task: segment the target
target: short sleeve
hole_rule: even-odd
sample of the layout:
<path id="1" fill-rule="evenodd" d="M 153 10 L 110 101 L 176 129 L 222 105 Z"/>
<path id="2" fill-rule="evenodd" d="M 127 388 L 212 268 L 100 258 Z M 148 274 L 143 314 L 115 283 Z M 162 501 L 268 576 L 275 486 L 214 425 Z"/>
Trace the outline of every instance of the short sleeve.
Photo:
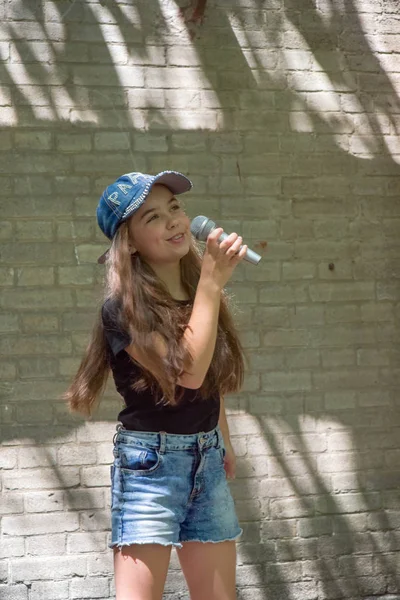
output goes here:
<path id="1" fill-rule="evenodd" d="M 112 300 L 107 300 L 102 307 L 102 319 L 105 335 L 108 343 L 114 355 L 115 356 L 132 342 L 131 337 L 128 332 L 122 325 L 120 319 L 120 311 L 117 303 Z"/>

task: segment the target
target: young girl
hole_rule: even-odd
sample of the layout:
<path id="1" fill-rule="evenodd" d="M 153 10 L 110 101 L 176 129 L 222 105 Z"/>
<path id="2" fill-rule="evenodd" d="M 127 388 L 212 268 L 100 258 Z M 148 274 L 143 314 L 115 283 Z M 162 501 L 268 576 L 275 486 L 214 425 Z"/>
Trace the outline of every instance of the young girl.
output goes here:
<path id="1" fill-rule="evenodd" d="M 234 232 L 221 243 L 217 241 L 223 230 L 219 227 L 209 234 L 203 256 L 190 233 L 190 222 L 176 196 L 190 190 L 193 185 L 181 172 L 165 171 L 155 176 L 139 173 L 124 174 L 104 191 L 97 209 L 98 224 L 105 235 L 112 241 L 110 249 L 98 261 L 106 263 L 106 294 L 88 348 L 77 373 L 65 396 L 71 410 L 90 415 L 105 385 L 111 368 L 117 390 L 125 400 L 125 407 L 118 416 L 117 432 L 114 437 L 114 462 L 111 468 L 112 527 L 110 548 L 114 549 L 116 600 L 161 600 L 170 560 L 171 547 L 175 545 L 192 600 L 231 600 L 235 598 L 236 540 L 241 533 L 227 479 L 234 476 L 235 458 L 230 441 L 222 395 L 240 389 L 243 378 L 243 359 L 241 347 L 228 308 L 224 288 L 237 265 L 243 260 L 247 247 L 240 248 L 243 240 Z"/>

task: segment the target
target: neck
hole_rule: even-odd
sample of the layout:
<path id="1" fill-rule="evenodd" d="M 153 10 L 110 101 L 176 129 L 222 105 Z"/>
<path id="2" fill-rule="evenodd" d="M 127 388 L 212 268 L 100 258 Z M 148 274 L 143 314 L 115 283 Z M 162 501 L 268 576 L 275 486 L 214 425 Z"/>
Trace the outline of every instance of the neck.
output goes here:
<path id="1" fill-rule="evenodd" d="M 180 262 L 179 263 L 160 265 L 150 265 L 156 274 L 159 278 L 166 286 L 169 292 L 173 298 L 178 299 L 186 299 L 187 295 L 183 287 L 181 279 L 181 275 Z"/>

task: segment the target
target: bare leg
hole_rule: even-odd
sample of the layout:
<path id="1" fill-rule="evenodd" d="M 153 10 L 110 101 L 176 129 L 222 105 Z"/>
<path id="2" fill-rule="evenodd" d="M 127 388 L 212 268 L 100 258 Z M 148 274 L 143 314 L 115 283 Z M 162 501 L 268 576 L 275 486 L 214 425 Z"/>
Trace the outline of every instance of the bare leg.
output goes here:
<path id="1" fill-rule="evenodd" d="M 125 546 L 120 549 L 114 547 L 114 565 L 116 596 L 116 600 L 161 600 L 163 593 L 169 565 L 172 546 L 164 546 L 160 544 L 133 544 L 129 546 Z"/>
<path id="2" fill-rule="evenodd" d="M 177 550 L 178 556 L 190 593 L 191 600 L 236 600 L 236 542 L 232 540 L 218 543 L 184 542 L 182 548 Z"/>

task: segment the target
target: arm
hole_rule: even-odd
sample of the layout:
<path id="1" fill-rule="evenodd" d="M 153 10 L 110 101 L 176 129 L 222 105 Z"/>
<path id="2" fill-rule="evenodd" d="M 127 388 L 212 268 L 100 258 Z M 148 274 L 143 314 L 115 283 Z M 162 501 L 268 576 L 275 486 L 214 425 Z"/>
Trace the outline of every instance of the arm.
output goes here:
<path id="1" fill-rule="evenodd" d="M 216 341 L 220 303 L 221 289 L 208 278 L 202 277 L 199 282 L 190 319 L 183 337 L 183 343 L 187 344 L 193 359 L 189 372 L 185 372 L 178 378 L 177 385 L 191 389 L 200 389 L 209 368 L 214 352 Z M 151 371 L 151 365 L 148 359 L 141 349 L 134 342 L 124 349 L 138 362 Z M 154 344 L 160 356 L 165 356 L 167 351 L 165 343 L 159 334 L 153 333 Z"/>
<path id="2" fill-rule="evenodd" d="M 187 328 L 183 336 L 182 343 L 186 345 L 193 359 L 189 367 L 191 372 L 184 371 L 178 379 L 177 384 L 190 389 L 199 389 L 202 385 L 210 365 L 215 348 L 218 324 L 221 293 L 236 266 L 242 261 L 247 250 L 246 244 L 240 250 L 242 239 L 235 233 L 231 234 L 219 244 L 218 239 L 223 232 L 223 228 L 215 228 L 207 239 L 207 244 L 203 259 L 200 278 L 197 288 L 192 312 Z M 132 342 L 125 350 L 138 362 L 151 372 L 151 364 L 146 355 Z M 155 332 L 153 338 L 156 351 L 160 356 L 165 357 L 166 353 L 166 346 L 163 339 Z"/>
<path id="3" fill-rule="evenodd" d="M 223 395 L 220 398 L 220 410 L 219 419 L 218 423 L 222 433 L 224 441 L 225 446 L 227 447 L 231 445 L 229 429 L 225 409 L 225 405 Z"/>
<path id="4" fill-rule="evenodd" d="M 229 428 L 228 425 L 225 409 L 224 399 L 221 395 L 220 400 L 220 410 L 219 421 L 218 423 L 221 430 L 224 442 L 225 448 L 224 468 L 228 479 L 235 479 L 236 475 L 236 458 L 234 450 L 230 440 Z"/>

